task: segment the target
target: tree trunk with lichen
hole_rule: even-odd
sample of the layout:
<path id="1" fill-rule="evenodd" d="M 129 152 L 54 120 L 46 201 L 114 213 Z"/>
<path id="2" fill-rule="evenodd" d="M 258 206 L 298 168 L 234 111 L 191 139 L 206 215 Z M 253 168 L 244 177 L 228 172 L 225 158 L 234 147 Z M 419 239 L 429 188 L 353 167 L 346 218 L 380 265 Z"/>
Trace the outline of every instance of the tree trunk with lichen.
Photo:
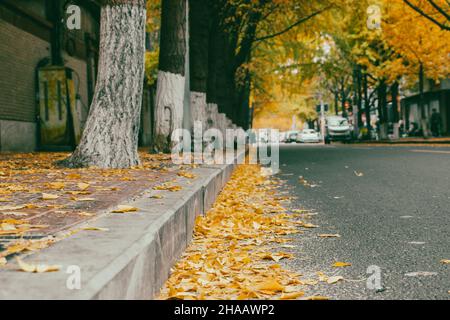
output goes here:
<path id="1" fill-rule="evenodd" d="M 100 51 L 98 77 L 94 97 L 81 141 L 72 156 L 65 160 L 60 164 L 69 167 L 128 168 L 139 164 L 138 149 L 138 138 L 144 74 L 145 35 L 146 15 L 146 0 L 106 0 L 101 2 L 101 22 Z"/>
<path id="2" fill-rule="evenodd" d="M 155 120 L 155 135 L 152 151 L 157 152 L 170 152 L 172 146 L 171 137 L 173 131 L 183 127 L 183 113 L 185 89 L 185 59 L 187 47 L 186 35 L 187 11 L 186 7 L 187 3 L 186 0 L 163 0 L 162 4 L 159 70 L 157 84 Z"/>

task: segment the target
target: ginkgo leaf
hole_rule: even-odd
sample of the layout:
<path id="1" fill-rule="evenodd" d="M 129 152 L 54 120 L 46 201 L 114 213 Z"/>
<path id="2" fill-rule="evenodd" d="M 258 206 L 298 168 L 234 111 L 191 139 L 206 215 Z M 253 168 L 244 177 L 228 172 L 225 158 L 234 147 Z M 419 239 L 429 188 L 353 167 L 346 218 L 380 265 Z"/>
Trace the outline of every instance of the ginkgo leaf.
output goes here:
<path id="1" fill-rule="evenodd" d="M 79 190 L 83 191 L 87 190 L 90 186 L 90 184 L 84 183 L 78 183 L 77 186 Z"/>
<path id="2" fill-rule="evenodd" d="M 8 263 L 7 262 L 6 258 L 2 257 L 0 257 L 0 266 L 4 266 Z"/>
<path id="3" fill-rule="evenodd" d="M 344 280 L 345 279 L 341 276 L 332 276 L 334 277 L 329 277 L 326 282 L 329 284 L 334 284 L 340 281 Z"/>
<path id="4" fill-rule="evenodd" d="M 132 206 L 126 205 L 118 205 L 116 209 L 111 212 L 116 213 L 124 213 L 135 212 L 139 210 L 138 208 Z"/>
<path id="5" fill-rule="evenodd" d="M 364 173 L 355 171 L 354 172 L 357 177 L 363 177 L 364 175 Z"/>
<path id="6" fill-rule="evenodd" d="M 341 262 L 335 262 L 333 265 L 333 267 L 338 268 L 340 268 L 352 266 L 352 264 L 351 263 Z"/>
<path id="7" fill-rule="evenodd" d="M 319 234 L 318 237 L 323 238 L 339 238 L 342 237 L 338 234 Z"/>
<path id="8" fill-rule="evenodd" d="M 450 259 L 445 259 L 443 260 L 439 261 L 443 264 L 450 264 Z"/>
<path id="9" fill-rule="evenodd" d="M 258 291 L 263 291 L 280 292 L 284 290 L 286 288 L 283 286 L 275 280 L 269 280 L 265 282 L 258 285 L 255 289 Z"/>
<path id="10" fill-rule="evenodd" d="M 108 228 L 104 228 L 92 226 L 85 226 L 87 227 L 83 227 L 82 230 L 87 231 L 100 231 L 105 232 L 110 230 Z"/>
<path id="11" fill-rule="evenodd" d="M 296 299 L 300 297 L 303 297 L 305 293 L 301 291 L 297 292 L 283 294 L 280 298 L 280 300 L 292 300 Z"/>
<path id="12" fill-rule="evenodd" d="M 45 200 L 55 200 L 59 198 L 59 196 L 57 195 L 45 193 L 42 194 L 42 199 Z"/>
<path id="13" fill-rule="evenodd" d="M 11 211 L 24 209 L 27 206 L 23 205 L 19 205 L 21 206 L 0 206 L 0 211 Z"/>
<path id="14" fill-rule="evenodd" d="M 27 272 L 30 273 L 38 273 L 55 272 L 60 270 L 61 266 L 57 265 L 52 265 L 32 264 L 26 263 L 23 261 L 18 257 L 16 259 L 21 271 Z"/>

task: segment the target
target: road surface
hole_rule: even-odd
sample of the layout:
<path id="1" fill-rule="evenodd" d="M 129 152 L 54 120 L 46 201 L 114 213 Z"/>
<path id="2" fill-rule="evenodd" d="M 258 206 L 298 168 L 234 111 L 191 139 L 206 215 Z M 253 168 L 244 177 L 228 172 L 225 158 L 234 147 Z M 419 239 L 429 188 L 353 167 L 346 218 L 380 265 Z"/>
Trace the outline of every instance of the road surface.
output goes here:
<path id="1" fill-rule="evenodd" d="M 319 271 L 332 275 L 342 275 L 346 281 L 333 285 L 318 285 L 311 291 L 335 299 L 450 299 L 450 265 L 441 264 L 441 260 L 450 258 L 450 148 L 403 146 L 383 147 L 377 146 L 351 145 L 313 146 L 287 145 L 280 148 L 280 172 L 277 176 L 288 183 L 283 187 L 298 198 L 292 204 L 292 208 L 304 208 L 316 210 L 318 214 L 310 221 L 320 227 L 295 237 L 296 249 L 292 249 L 297 258 L 286 263 L 289 268 L 303 273 L 306 278 L 314 278 L 314 274 Z M 367 289 L 367 278 L 376 273 L 378 267 L 381 272 L 381 290 Z M 332 264 L 337 261 L 352 263 L 350 268 L 333 268 Z M 321 239 L 318 234 L 340 234 L 341 238 Z M 366 273 L 369 267 L 374 268 L 371 274 Z M 299 181 L 301 175 L 307 182 Z M 377 284 L 371 276 L 372 284 Z"/>

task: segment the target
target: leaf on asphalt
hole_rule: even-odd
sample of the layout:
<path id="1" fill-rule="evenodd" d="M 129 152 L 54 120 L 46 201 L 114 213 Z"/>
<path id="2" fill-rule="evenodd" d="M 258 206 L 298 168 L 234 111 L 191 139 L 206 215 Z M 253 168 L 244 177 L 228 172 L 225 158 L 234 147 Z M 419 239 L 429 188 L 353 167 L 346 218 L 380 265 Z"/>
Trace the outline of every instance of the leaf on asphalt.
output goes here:
<path id="1" fill-rule="evenodd" d="M 20 269 L 22 271 L 30 273 L 38 273 L 55 272 L 60 270 L 61 266 L 57 265 L 52 265 L 32 264 L 26 263 L 23 261 L 18 257 L 16 259 Z"/>
<path id="2" fill-rule="evenodd" d="M 357 177 L 363 177 L 364 175 L 364 173 L 355 171 L 354 172 Z"/>
<path id="3" fill-rule="evenodd" d="M 269 292 L 281 292 L 286 288 L 280 284 L 277 280 L 272 279 L 270 280 L 269 280 L 256 286 L 255 289 L 256 291 Z"/>
<path id="4" fill-rule="evenodd" d="M 292 254 L 282 253 L 283 252 L 279 253 L 271 254 L 273 253 L 267 253 L 262 256 L 262 259 L 267 260 L 272 260 L 276 262 L 278 262 L 283 259 L 292 259 L 294 256 Z"/>
<path id="5" fill-rule="evenodd" d="M 6 258 L 2 257 L 0 257 L 0 267 L 3 266 L 4 266 L 8 263 L 7 262 Z"/>
<path id="6" fill-rule="evenodd" d="M 42 194 L 42 199 L 45 200 L 55 200 L 59 198 L 59 196 L 57 195 L 45 193 Z"/>
<path id="7" fill-rule="evenodd" d="M 335 284 L 345 279 L 341 276 L 332 276 L 334 277 L 330 277 L 325 281 L 329 284 Z"/>
<path id="8" fill-rule="evenodd" d="M 319 234 L 318 237 L 323 238 L 340 238 L 342 237 L 338 234 Z"/>
<path id="9" fill-rule="evenodd" d="M 306 297 L 303 299 L 302 300 L 319 301 L 325 301 L 329 300 L 329 298 L 324 296 L 320 296 L 318 295 L 316 296 L 312 296 Z"/>
<path id="10" fill-rule="evenodd" d="M 138 208 L 132 206 L 126 205 L 118 205 L 116 209 L 111 212 L 116 213 L 124 213 L 135 212 L 139 210 Z"/>
<path id="11" fill-rule="evenodd" d="M 343 268 L 352 266 L 352 264 L 351 263 L 341 262 L 335 262 L 332 266 L 336 268 Z"/>
<path id="12" fill-rule="evenodd" d="M 280 300 L 294 300 L 298 298 L 302 297 L 306 294 L 304 292 L 300 291 L 299 292 L 289 293 L 283 294 L 280 298 Z"/>
<path id="13" fill-rule="evenodd" d="M 439 274 L 435 272 L 417 271 L 419 272 L 414 272 L 406 273 L 405 276 L 410 277 L 424 277 L 435 276 Z"/>
<path id="14" fill-rule="evenodd" d="M 443 260 L 439 261 L 443 264 L 450 264 L 450 259 L 445 259 Z"/>

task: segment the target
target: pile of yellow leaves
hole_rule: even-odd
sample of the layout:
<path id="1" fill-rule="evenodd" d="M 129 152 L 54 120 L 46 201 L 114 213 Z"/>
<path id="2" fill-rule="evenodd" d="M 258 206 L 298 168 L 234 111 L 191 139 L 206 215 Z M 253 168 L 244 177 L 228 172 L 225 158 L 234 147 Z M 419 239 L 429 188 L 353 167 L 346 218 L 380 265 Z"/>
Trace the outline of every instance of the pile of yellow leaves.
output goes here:
<path id="1" fill-rule="evenodd" d="M 273 191 L 275 187 L 273 182 L 267 180 L 260 173 L 260 166 L 242 165 L 237 168 L 232 178 L 220 195 L 215 205 L 205 216 L 197 219 L 193 241 L 182 258 L 173 269 L 173 273 L 161 292 L 160 299 L 296 299 L 304 296 L 304 289 L 309 283 L 300 279 L 301 275 L 284 269 L 278 262 L 284 259 L 292 259 L 293 255 L 280 251 L 280 248 L 289 248 L 287 235 L 299 233 L 298 227 L 309 226 L 294 220 L 299 214 L 289 214 L 276 197 Z M 309 297 L 309 299 L 320 299 L 324 297 Z"/>

